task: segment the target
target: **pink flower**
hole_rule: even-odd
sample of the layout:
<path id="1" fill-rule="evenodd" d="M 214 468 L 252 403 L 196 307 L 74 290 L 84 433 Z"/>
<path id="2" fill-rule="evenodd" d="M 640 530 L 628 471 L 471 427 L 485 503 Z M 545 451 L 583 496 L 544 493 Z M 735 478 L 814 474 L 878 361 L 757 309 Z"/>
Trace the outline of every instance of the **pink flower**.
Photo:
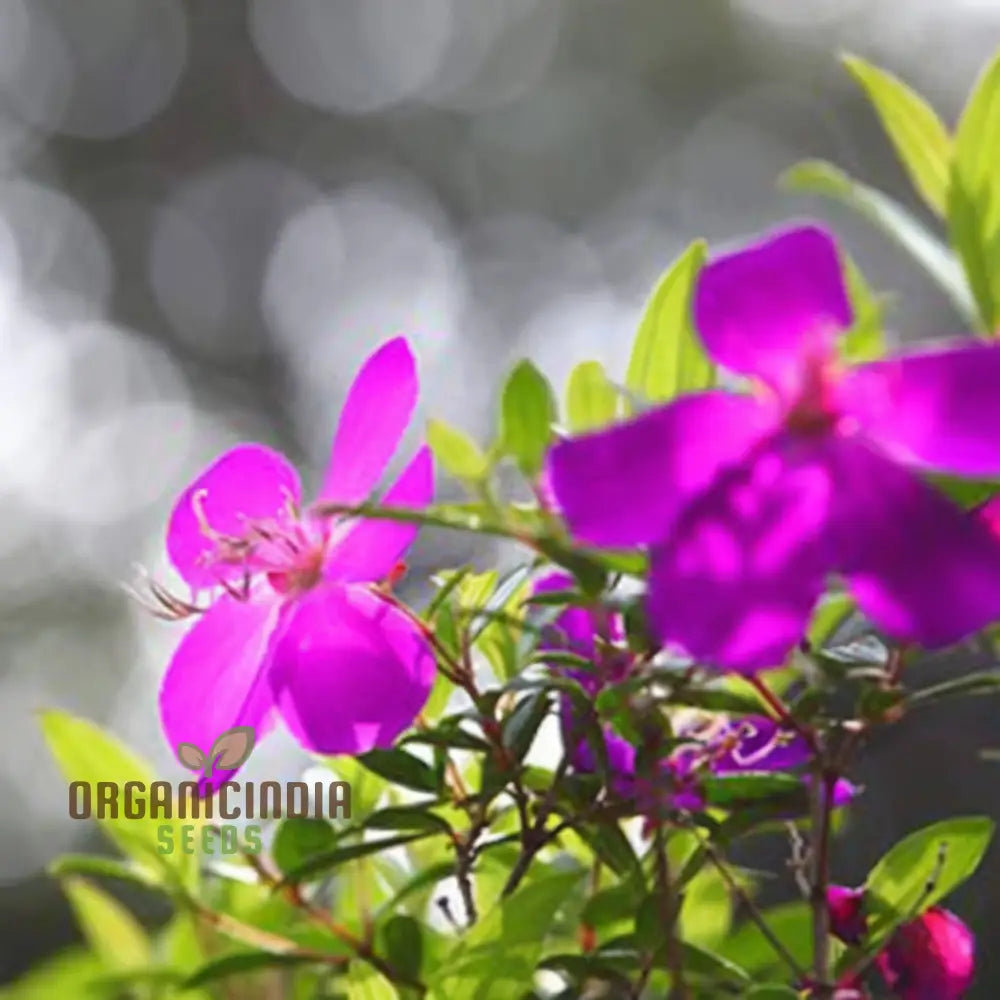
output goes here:
<path id="1" fill-rule="evenodd" d="M 404 612 L 370 585 L 389 575 L 418 532 L 416 526 L 388 521 L 335 519 L 300 510 L 301 487 L 296 471 L 282 455 L 262 445 L 250 444 L 233 447 L 204 470 L 181 494 L 170 517 L 166 546 L 174 566 L 194 591 L 211 588 L 215 600 L 182 639 L 171 660 L 159 694 L 163 729 L 172 746 L 185 742 L 207 748 L 222 731 L 235 726 L 254 726 L 258 741 L 279 716 L 306 748 L 325 754 L 357 754 L 388 745 L 409 726 L 426 701 L 434 679 L 435 662 L 421 631 Z M 355 379 L 341 415 L 317 501 L 350 505 L 364 502 L 376 487 L 409 422 L 419 392 L 415 361 L 405 340 L 395 338 L 370 356 Z M 433 470 L 429 450 L 423 446 L 384 495 L 386 504 L 419 508 L 429 503 L 433 493 Z M 217 772 L 211 783 L 212 790 L 235 772 Z"/>
<path id="2" fill-rule="evenodd" d="M 957 916 L 940 907 L 932 907 L 915 919 L 900 926 L 876 958 L 876 965 L 887 985 L 900 1000 L 961 1000 L 973 980 L 975 961 L 975 941 L 969 929 Z M 832 933 L 846 943 L 859 945 L 867 932 L 867 921 L 864 911 L 864 890 L 833 885 L 828 888 L 827 895 Z"/>
<path id="3" fill-rule="evenodd" d="M 961 1000 L 972 983 L 975 964 L 975 941 L 968 927 L 954 914 L 939 907 L 932 907 L 917 919 L 899 927 L 877 960 L 877 965 L 886 983 L 901 1000 Z"/>

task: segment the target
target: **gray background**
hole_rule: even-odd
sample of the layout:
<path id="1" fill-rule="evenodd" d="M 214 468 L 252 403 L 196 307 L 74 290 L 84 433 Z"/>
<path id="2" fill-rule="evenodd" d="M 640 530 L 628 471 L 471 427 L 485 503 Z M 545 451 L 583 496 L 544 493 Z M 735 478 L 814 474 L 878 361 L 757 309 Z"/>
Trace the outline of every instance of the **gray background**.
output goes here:
<path id="1" fill-rule="evenodd" d="M 300 0 L 0 0 L 0 733 L 0 972 L 5 979 L 73 934 L 59 893 L 37 873 L 56 852 L 93 846 L 94 831 L 66 819 L 64 788 L 40 741 L 34 710 L 53 704 L 107 724 L 172 777 L 179 770 L 158 732 L 154 693 L 179 630 L 151 621 L 121 593 L 135 562 L 163 575 L 162 526 L 176 490 L 219 450 L 242 439 L 266 441 L 288 452 L 316 482 L 350 375 L 372 346 L 401 331 L 416 342 L 425 383 L 423 409 L 483 436 L 493 419 L 498 371 L 529 354 L 560 387 L 574 362 L 592 356 L 620 374 L 642 300 L 660 271 L 692 237 L 731 242 L 793 214 L 819 213 L 835 226 L 876 287 L 897 293 L 892 336 L 917 338 L 959 330 L 943 297 L 877 234 L 834 210 L 777 193 L 777 173 L 803 155 L 825 157 L 914 203 L 874 117 L 835 60 L 839 49 L 855 51 L 906 76 L 952 121 L 979 67 L 1000 42 L 998 0 Z M 949 705 L 910 720 L 872 747 L 856 777 L 871 784 L 838 851 L 841 880 L 857 879 L 892 841 L 917 824 L 958 812 L 997 811 L 996 766 L 977 762 L 977 748 L 1000 741 L 996 702 Z M 953 903 L 979 934 L 983 972 L 975 997 L 996 996 L 997 853 Z M 413 574 L 491 552 L 452 538 L 425 536 L 414 555 Z M 305 758 L 280 736 L 256 752 L 249 774 L 292 775 Z M 941 660 L 919 667 L 928 679 L 955 666 Z"/>

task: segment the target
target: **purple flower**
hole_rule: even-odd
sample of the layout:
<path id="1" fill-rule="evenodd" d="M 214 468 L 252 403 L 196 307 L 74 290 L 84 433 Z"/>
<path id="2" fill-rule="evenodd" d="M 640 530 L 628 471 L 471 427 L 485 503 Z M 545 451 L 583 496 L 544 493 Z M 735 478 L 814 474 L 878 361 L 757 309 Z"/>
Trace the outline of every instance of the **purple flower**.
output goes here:
<path id="1" fill-rule="evenodd" d="M 409 726 L 426 701 L 434 679 L 435 662 L 423 635 L 409 617 L 370 585 L 391 572 L 416 535 L 416 526 L 388 521 L 331 519 L 300 511 L 301 486 L 296 471 L 283 456 L 261 445 L 241 445 L 220 456 L 183 491 L 171 513 L 166 544 L 173 565 L 193 590 L 211 589 L 215 600 L 182 639 L 173 656 L 160 691 L 161 724 L 170 743 L 209 747 L 220 732 L 235 726 L 254 726 L 259 740 L 279 715 L 303 746 L 324 754 L 357 753 L 388 745 Z M 365 501 L 378 483 L 409 422 L 419 392 L 414 359 L 405 340 L 395 338 L 370 356 L 353 382 L 340 419 L 318 500 L 352 505 Z M 421 448 L 383 497 L 389 505 L 422 507 L 433 497 L 433 471 L 429 450 Z M 236 772 L 216 772 L 212 789 Z"/>
<path id="2" fill-rule="evenodd" d="M 919 917 L 900 926 L 876 958 L 876 965 L 887 985 L 900 1000 L 961 1000 L 973 980 L 975 963 L 975 941 L 968 927 L 954 914 L 940 907 L 931 907 Z M 867 932 L 867 921 L 864 911 L 864 890 L 835 885 L 828 888 L 827 897 L 833 934 L 848 944 L 859 945 Z"/>
<path id="3" fill-rule="evenodd" d="M 969 518 L 918 475 L 927 470 L 982 477 L 1000 474 L 1000 345 L 971 340 L 844 369 L 837 358 L 836 338 L 852 321 L 836 245 L 824 230 L 806 227 L 787 230 L 709 264 L 700 275 L 694 302 L 695 321 L 708 352 L 719 365 L 754 382 L 749 395 L 716 390 L 693 394 L 609 429 L 557 444 L 550 455 L 549 475 L 553 493 L 574 536 L 604 547 L 652 547 L 648 618 L 662 641 L 676 643 L 698 661 L 749 673 L 781 662 L 803 634 L 813 607 L 832 573 L 842 575 L 862 610 L 884 630 L 934 648 L 949 645 L 1000 616 L 1000 544 L 977 519 Z"/>

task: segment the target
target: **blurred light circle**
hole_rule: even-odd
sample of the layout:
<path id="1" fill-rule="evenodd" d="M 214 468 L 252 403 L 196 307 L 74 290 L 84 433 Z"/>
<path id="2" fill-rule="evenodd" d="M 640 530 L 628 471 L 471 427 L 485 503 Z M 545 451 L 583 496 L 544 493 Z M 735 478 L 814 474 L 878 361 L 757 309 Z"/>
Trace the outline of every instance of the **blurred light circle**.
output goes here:
<path id="1" fill-rule="evenodd" d="M 243 357 L 257 355 L 267 347 L 259 314 L 259 298 L 267 257 L 278 234 L 290 216 L 315 200 L 318 190 L 298 174 L 273 161 L 261 158 L 244 158 L 207 170 L 182 184 L 155 217 L 148 259 L 148 277 L 157 301 L 178 339 L 201 354 L 216 357 Z"/>
<path id="2" fill-rule="evenodd" d="M 352 113 L 370 113 L 416 95 L 440 65 L 452 30 L 453 0 L 366 0 L 362 4 L 349 0 L 251 0 L 250 27 L 254 42 L 272 74 L 296 99 L 326 108 Z"/>
<path id="3" fill-rule="evenodd" d="M 415 346 L 423 362 L 433 363 L 456 333 L 466 290 L 458 251 L 445 223 L 430 200 L 401 186 L 356 184 L 299 212 L 285 225 L 270 256 L 263 288 L 263 312 L 285 349 L 289 362 L 309 396 L 300 402 L 306 433 L 327 445 L 339 405 L 330 386 L 346 387 L 360 363 L 375 346 L 392 337 L 404 334 Z"/>
<path id="4" fill-rule="evenodd" d="M 526 94 L 538 85 L 552 61 L 560 35 L 564 5 L 548 0 L 495 0 L 487 4 L 459 3 L 455 5 L 450 40 L 436 72 L 420 96 L 428 103 L 457 110 L 477 111 L 511 102 Z"/>
<path id="5" fill-rule="evenodd" d="M 0 181 L 0 217 L 16 242 L 23 292 L 32 298 L 36 308 L 50 319 L 78 318 L 102 312 L 111 290 L 113 270 L 106 238 L 90 217 L 78 203 L 60 192 L 23 179 Z"/>
<path id="6" fill-rule="evenodd" d="M 28 121 L 40 128 L 82 138 L 101 139 L 122 135 L 143 125 L 167 104 L 183 71 L 187 53 L 187 23 L 182 5 L 176 0 L 15 0 L 0 0 L 0 22 L 11 25 L 18 40 L 0 45 L 0 84 L 14 109 Z"/>

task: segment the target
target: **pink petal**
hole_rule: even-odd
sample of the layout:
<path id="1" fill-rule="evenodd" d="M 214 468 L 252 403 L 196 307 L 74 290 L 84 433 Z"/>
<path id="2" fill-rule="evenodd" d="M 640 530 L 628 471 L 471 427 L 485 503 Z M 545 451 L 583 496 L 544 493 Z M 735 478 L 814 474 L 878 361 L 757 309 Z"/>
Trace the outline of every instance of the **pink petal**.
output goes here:
<path id="1" fill-rule="evenodd" d="M 574 536 L 587 543 L 612 547 L 626 547 L 654 543 L 668 535 L 673 519 L 692 496 L 706 487 L 721 467 L 738 460 L 774 426 L 774 412 L 750 397 L 715 391 L 687 396 L 608 429 L 558 443 L 549 454 L 548 477 L 561 512 Z"/>
<path id="2" fill-rule="evenodd" d="M 225 453 L 209 466 L 182 492 L 173 509 L 167 528 L 167 550 L 171 560 L 184 580 L 195 588 L 211 587 L 219 584 L 220 578 L 233 578 L 242 574 L 241 568 L 212 566 L 210 560 L 216 546 L 205 533 L 199 520 L 196 505 L 200 507 L 212 529 L 220 535 L 243 536 L 248 520 L 263 521 L 283 518 L 290 502 L 298 505 L 301 497 L 301 487 L 297 472 L 282 455 L 262 445 L 248 444 L 238 446 Z"/>
<path id="3" fill-rule="evenodd" d="M 181 743 L 193 743 L 207 755 L 217 737 L 234 726 L 253 726 L 258 740 L 272 727 L 269 715 L 274 703 L 266 678 L 269 644 L 279 625 L 282 607 L 269 588 L 261 587 L 244 602 L 224 593 L 184 636 L 175 651 L 163 680 L 159 695 L 161 723 L 168 742 L 175 748 Z M 236 772 L 216 772 L 211 783 L 214 789 Z"/>
<path id="4" fill-rule="evenodd" d="M 900 1000 L 963 1000 L 975 977 L 975 940 L 969 928 L 954 914 L 940 907 L 932 907 L 919 917 L 901 926 L 894 934 L 875 963 L 886 982 Z"/>
<path id="5" fill-rule="evenodd" d="M 405 614 L 369 588 L 359 585 L 324 584 L 310 591 L 297 602 L 274 650 L 271 684 L 283 718 L 294 735 L 307 749 L 326 754 L 361 754 L 375 747 L 386 748 L 413 722 L 427 700 L 435 678 L 435 660 L 421 632 Z"/>
<path id="6" fill-rule="evenodd" d="M 781 664 L 801 638 L 835 557 L 825 529 L 835 490 L 824 447 L 779 436 L 763 445 L 741 465 L 723 471 L 712 486 L 685 511 L 668 542 L 652 551 L 648 612 L 651 625 L 664 643 L 677 644 L 700 663 L 747 673 Z"/>
<path id="7" fill-rule="evenodd" d="M 837 448 L 838 486 L 837 501 L 841 560 L 839 564 L 861 609 L 881 627 L 898 638 L 932 648 L 950 645 L 1000 618 L 1000 543 L 984 520 L 960 510 L 941 493 L 898 464 L 856 439 L 840 443 Z"/>
<path id="8" fill-rule="evenodd" d="M 417 400 L 418 384 L 415 359 L 405 338 L 397 338 L 387 342 L 370 355 L 353 381 L 340 416 L 329 464 L 317 499 L 353 505 L 365 501 L 377 486 L 409 423 Z"/>
<path id="9" fill-rule="evenodd" d="M 331 546 L 323 574 L 329 579 L 344 582 L 373 582 L 384 578 L 394 567 L 412 543 L 419 531 L 419 525 L 376 519 L 363 519 L 347 527 L 346 534 Z M 428 447 L 422 447 L 386 493 L 382 501 L 386 506 L 419 509 L 426 508 L 433 498 L 434 476 L 432 455 Z"/>
<path id="10" fill-rule="evenodd" d="M 776 233 L 742 250 L 710 261 L 699 275 L 694 300 L 695 324 L 709 354 L 722 366 L 740 374 L 759 377 L 786 398 L 798 390 L 805 360 L 832 356 L 836 334 L 850 325 L 852 315 L 836 245 L 830 233 L 812 225 Z"/>
<path id="11" fill-rule="evenodd" d="M 842 403 L 867 434 L 900 461 L 933 470 L 961 475 L 990 477 L 1000 475 L 1000 345 L 966 341 L 945 349 L 893 358 L 861 365 L 848 375 L 841 388 Z"/>

